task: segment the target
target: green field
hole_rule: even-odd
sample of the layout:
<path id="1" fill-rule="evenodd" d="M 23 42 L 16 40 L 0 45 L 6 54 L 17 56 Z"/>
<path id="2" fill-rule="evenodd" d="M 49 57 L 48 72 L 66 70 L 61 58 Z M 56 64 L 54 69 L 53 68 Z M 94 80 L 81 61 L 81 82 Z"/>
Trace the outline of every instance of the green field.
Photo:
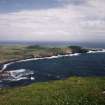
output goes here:
<path id="1" fill-rule="evenodd" d="M 26 45 L 1 45 L 0 48 L 0 63 L 13 60 L 24 59 L 36 57 L 43 57 L 57 55 L 59 54 L 63 55 L 61 54 L 66 54 L 74 52 L 74 53 L 77 52 L 77 53 L 80 52 L 84 52 L 85 50 L 78 46 L 74 46 L 58 47 L 49 47 L 45 46 L 33 45 L 28 46 Z"/>
<path id="2" fill-rule="evenodd" d="M 13 46 L 9 45 L 11 46 L 7 45 L 9 46 L 0 46 L 0 63 L 11 60 L 24 59 L 32 57 L 39 57 L 50 56 L 59 54 L 63 53 L 62 54 L 66 52 L 66 51 L 64 50 L 68 48 L 55 48 L 41 47 L 37 45 L 33 46 L 27 46 L 23 45 L 25 46 L 21 45 Z"/>
<path id="3" fill-rule="evenodd" d="M 1 89 L 0 92 L 0 105 L 105 105 L 105 78 L 93 77 L 71 77 L 66 80 L 52 81 L 40 83 L 34 83 L 34 84 L 22 87 L 19 87 L 7 89 Z"/>

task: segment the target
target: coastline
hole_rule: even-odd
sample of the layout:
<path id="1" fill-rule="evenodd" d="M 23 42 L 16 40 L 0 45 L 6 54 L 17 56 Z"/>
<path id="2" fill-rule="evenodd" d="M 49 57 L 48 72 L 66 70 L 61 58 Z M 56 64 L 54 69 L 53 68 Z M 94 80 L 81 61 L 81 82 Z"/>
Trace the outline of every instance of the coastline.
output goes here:
<path id="1" fill-rule="evenodd" d="M 48 57 L 47 56 L 45 57 L 41 57 L 37 58 L 35 57 L 31 58 L 33 57 L 26 59 L 28 58 L 24 59 L 26 58 L 22 59 L 20 59 L 12 60 L 1 63 L 0 64 L 3 65 L 4 65 L 2 69 L 3 70 L 0 70 L 1 71 L 6 69 L 7 66 L 15 63 L 23 62 L 35 60 L 47 59 L 51 59 L 63 57 L 68 56 L 77 56 L 83 53 L 73 53 L 75 54 L 69 53 L 71 54 L 60 55 L 56 55 Z"/>
<path id="2" fill-rule="evenodd" d="M 54 59 L 62 57 L 71 56 L 77 56 L 81 54 L 82 53 L 69 53 L 71 54 L 59 55 L 47 57 L 34 58 L 36 57 L 33 58 L 23 59 L 20 60 L 19 58 L 19 60 L 7 61 L 9 63 L 4 63 L 2 64 L 3 66 L 1 70 L 0 69 L 0 74 L 1 82 L 4 81 L 12 81 L 10 82 L 14 81 L 15 82 L 21 80 L 26 80 L 27 79 L 33 81 L 36 79 L 32 76 L 33 74 L 33 72 L 29 70 L 28 72 L 26 69 L 11 70 L 6 70 L 7 67 L 12 64 L 17 63 L 31 61 L 35 60 L 50 59 Z M 26 77 L 23 76 L 22 78 L 22 74 L 26 74 Z M 17 75 L 20 74 L 21 73 L 21 75 Z M 28 76 L 30 77 L 27 77 Z"/>
<path id="3" fill-rule="evenodd" d="M 40 57 L 30 57 L 29 59 L 29 57 L 18 59 L 8 60 L 4 62 L 0 63 L 0 65 L 4 65 L 0 71 L 0 73 L 6 69 L 8 65 L 10 65 L 16 63 L 30 61 L 35 60 L 48 59 L 53 59 L 62 57 L 71 56 L 77 56 L 81 54 L 84 54 L 82 53 L 68 53 L 70 54 L 59 55 L 61 54 L 50 56 L 48 56 L 44 57 L 46 56 L 42 57 L 44 56 Z M 105 52 L 105 49 L 101 49 L 103 50 L 97 50 L 93 51 L 95 50 L 90 50 L 87 52 L 85 52 L 85 54 L 88 53 L 100 53 Z"/>
<path id="4" fill-rule="evenodd" d="M 32 57 L 27 59 L 23 59 L 19 60 L 21 59 L 15 61 L 14 59 L 12 62 L 7 61 L 10 63 L 4 63 L 4 64 L 1 71 L 0 72 L 1 83 L 2 85 L 3 81 L 12 82 L 27 80 L 36 81 L 36 78 L 32 75 L 34 75 L 34 72 L 32 70 L 28 69 L 21 68 L 19 69 L 14 69 L 8 70 L 8 66 L 14 64 L 15 63 L 19 63 L 24 62 L 37 60 L 48 59 L 55 59 L 59 58 L 66 57 L 78 56 L 82 54 L 89 54 L 90 56 L 90 52 L 93 56 L 94 53 L 99 53 L 103 52 L 101 53 L 105 52 L 104 48 L 102 51 L 91 51 L 91 50 L 85 53 L 72 53 L 63 55 L 59 55 L 59 54 L 55 56 L 46 57 L 34 58 L 36 57 L 32 58 Z"/>

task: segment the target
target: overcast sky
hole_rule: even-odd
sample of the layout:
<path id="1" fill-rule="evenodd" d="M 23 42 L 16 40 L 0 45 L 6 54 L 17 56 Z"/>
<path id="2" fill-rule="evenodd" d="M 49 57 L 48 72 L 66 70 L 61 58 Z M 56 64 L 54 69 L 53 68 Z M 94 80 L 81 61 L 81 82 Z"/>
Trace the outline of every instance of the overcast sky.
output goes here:
<path id="1" fill-rule="evenodd" d="M 12 40 L 18 40 L 23 41 L 21 40 L 34 41 L 34 40 L 41 41 L 85 41 L 89 42 L 91 41 L 104 42 L 105 38 L 105 0 L 0 0 L 0 39 L 1 41 Z"/>

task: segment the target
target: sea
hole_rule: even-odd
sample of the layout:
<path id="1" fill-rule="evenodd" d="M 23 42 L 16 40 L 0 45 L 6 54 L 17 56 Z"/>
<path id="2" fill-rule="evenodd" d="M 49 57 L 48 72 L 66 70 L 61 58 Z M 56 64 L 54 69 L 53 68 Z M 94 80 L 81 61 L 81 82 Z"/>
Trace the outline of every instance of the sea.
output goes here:
<path id="1" fill-rule="evenodd" d="M 5 72 L 6 70 L 10 71 L 11 77 L 8 78 L 3 80 L 1 78 L 0 83 L 0 87 L 11 87 L 15 86 L 28 85 L 32 83 L 42 82 L 46 82 L 56 80 L 61 80 L 66 79 L 69 77 L 75 76 L 82 77 L 104 77 L 105 75 L 105 51 L 99 52 L 97 52 L 93 51 L 95 52 L 84 53 L 80 54 L 80 53 L 65 55 L 51 56 L 53 57 L 37 58 L 36 60 L 36 58 L 24 60 L 13 62 L 12 62 L 8 64 L 4 64 Z M 100 44 L 94 45 L 96 44 L 91 45 L 87 44 L 84 45 L 82 44 L 83 47 L 94 48 L 105 48 L 105 46 Z M 61 44 L 66 46 L 68 43 L 65 45 L 66 44 Z M 61 45 L 60 43 L 59 45 Z M 79 45 L 81 45 L 80 43 Z"/>
<path id="2" fill-rule="evenodd" d="M 68 41 L 0 41 L 0 45 L 37 45 L 46 46 L 50 47 L 48 46 L 55 47 L 62 47 L 74 45 L 80 46 L 88 48 L 105 48 L 105 42 L 84 42 L 70 41 L 72 42 Z"/>

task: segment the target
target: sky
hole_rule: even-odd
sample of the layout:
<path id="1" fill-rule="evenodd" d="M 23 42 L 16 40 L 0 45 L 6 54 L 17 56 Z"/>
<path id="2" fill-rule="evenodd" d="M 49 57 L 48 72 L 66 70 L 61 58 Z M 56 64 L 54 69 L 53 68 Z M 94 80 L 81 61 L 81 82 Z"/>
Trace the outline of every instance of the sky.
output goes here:
<path id="1" fill-rule="evenodd" d="M 0 41 L 69 41 L 88 42 L 104 42 L 105 40 L 105 0 L 0 0 Z"/>

